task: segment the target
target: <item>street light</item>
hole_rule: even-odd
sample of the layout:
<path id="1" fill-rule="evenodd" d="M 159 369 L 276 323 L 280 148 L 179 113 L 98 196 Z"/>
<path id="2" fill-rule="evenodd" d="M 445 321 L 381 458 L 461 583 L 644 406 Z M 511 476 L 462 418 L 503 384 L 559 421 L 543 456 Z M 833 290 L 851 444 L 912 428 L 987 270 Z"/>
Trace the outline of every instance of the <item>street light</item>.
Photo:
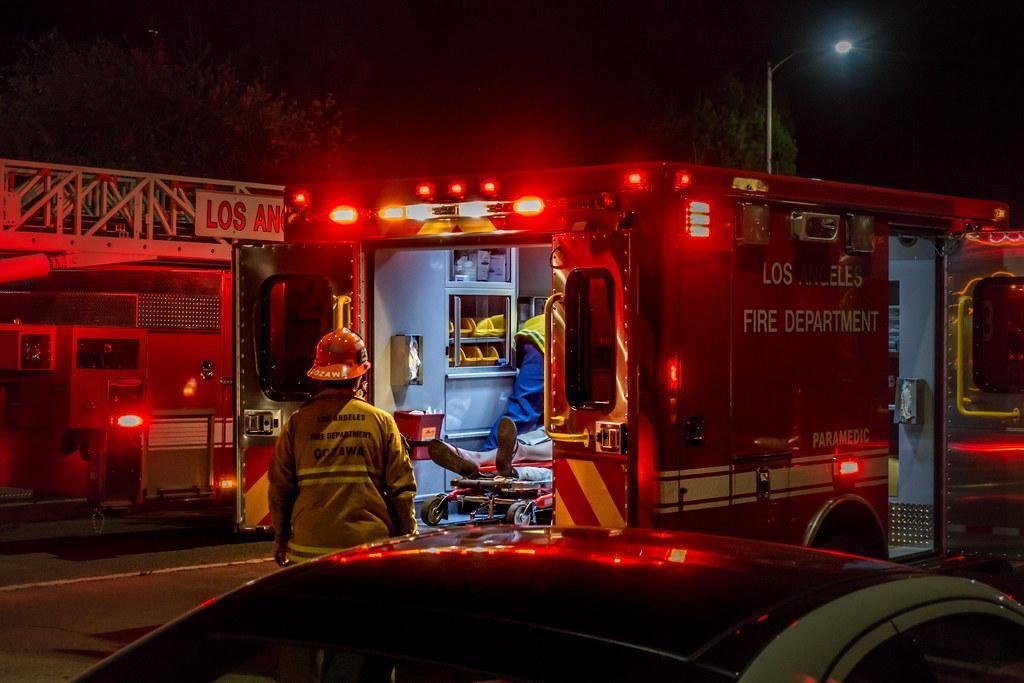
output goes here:
<path id="1" fill-rule="evenodd" d="M 766 168 L 768 173 L 772 173 L 772 107 L 773 75 L 781 66 L 794 57 L 809 51 L 808 49 L 802 49 L 788 55 L 774 65 L 769 60 L 767 67 L 766 125 Z M 853 48 L 852 42 L 848 40 L 842 40 L 835 43 L 834 48 L 838 54 L 844 55 L 850 52 Z"/>

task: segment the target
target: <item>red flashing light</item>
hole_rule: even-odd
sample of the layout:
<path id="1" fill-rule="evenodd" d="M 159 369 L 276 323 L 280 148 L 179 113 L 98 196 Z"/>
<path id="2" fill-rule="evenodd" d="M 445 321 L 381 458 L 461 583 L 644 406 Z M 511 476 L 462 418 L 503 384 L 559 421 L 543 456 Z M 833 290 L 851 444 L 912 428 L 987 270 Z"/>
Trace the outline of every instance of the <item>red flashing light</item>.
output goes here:
<path id="1" fill-rule="evenodd" d="M 677 171 L 675 175 L 675 181 L 674 185 L 676 190 L 683 188 L 688 187 L 692 184 L 693 178 L 691 173 L 687 171 Z"/>
<path id="2" fill-rule="evenodd" d="M 643 173 L 637 171 L 633 171 L 628 173 L 626 179 L 628 185 L 636 187 L 643 186 L 645 183 L 645 178 Z"/>
<path id="3" fill-rule="evenodd" d="M 686 231 L 690 236 L 704 238 L 709 237 L 711 233 L 710 228 L 711 224 L 710 215 L 711 208 L 709 203 L 700 201 L 688 201 L 686 208 Z"/>
<path id="4" fill-rule="evenodd" d="M 293 207 L 301 209 L 308 207 L 310 202 L 310 195 L 305 191 L 300 190 L 293 192 L 290 196 L 290 202 Z"/>
<path id="5" fill-rule="evenodd" d="M 358 210 L 354 207 L 346 205 L 340 205 L 332 209 L 329 215 L 330 219 L 334 222 L 343 225 L 350 225 L 354 223 L 358 220 Z"/>
<path id="6" fill-rule="evenodd" d="M 859 474 L 861 468 L 859 460 L 843 460 L 836 463 L 836 473 L 841 476 L 851 476 Z"/>
<path id="7" fill-rule="evenodd" d="M 679 388 L 681 374 L 679 360 L 674 358 L 669 361 L 668 370 L 668 378 L 669 388 L 674 391 Z"/>
<path id="8" fill-rule="evenodd" d="M 543 212 L 545 205 L 544 201 L 540 197 L 532 196 L 524 196 L 514 202 L 513 209 L 517 214 L 524 216 L 536 216 Z"/>
<path id="9" fill-rule="evenodd" d="M 497 181 L 492 179 L 488 179 L 483 181 L 480 186 L 481 193 L 486 196 L 491 197 L 497 196 L 499 188 L 499 185 Z"/>
<path id="10" fill-rule="evenodd" d="M 424 199 L 431 199 L 435 193 L 435 186 L 431 183 L 421 183 L 416 186 L 415 193 L 417 197 Z"/>
<path id="11" fill-rule="evenodd" d="M 466 191 L 466 186 L 464 182 L 460 181 L 453 181 L 448 186 L 448 195 L 454 198 L 464 198 Z"/>
<path id="12" fill-rule="evenodd" d="M 125 428 L 134 428 L 142 426 L 144 422 L 143 418 L 141 416 L 132 414 L 120 415 L 116 420 L 116 424 L 120 427 Z"/>

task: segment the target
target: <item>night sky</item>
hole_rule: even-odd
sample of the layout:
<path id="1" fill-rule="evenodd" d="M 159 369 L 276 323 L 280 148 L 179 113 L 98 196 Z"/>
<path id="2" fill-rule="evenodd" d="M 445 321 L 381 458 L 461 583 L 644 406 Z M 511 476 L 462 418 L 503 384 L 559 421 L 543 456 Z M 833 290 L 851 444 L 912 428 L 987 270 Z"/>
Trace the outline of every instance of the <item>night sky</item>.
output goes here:
<path id="1" fill-rule="evenodd" d="M 0 64 L 16 59 L 20 41 L 54 30 L 69 38 L 102 37 L 144 47 L 155 29 L 170 48 L 209 43 L 216 58 L 230 60 L 241 72 L 302 98 L 335 92 L 349 111 L 353 176 L 489 171 L 554 164 L 571 165 L 663 156 L 641 141 L 651 111 L 670 103 L 683 108 L 728 72 L 763 88 L 765 63 L 807 48 L 776 72 L 775 95 L 792 111 L 800 175 L 1013 201 L 1016 224 L 1024 223 L 1024 142 L 1021 134 L 1024 70 L 1019 44 L 1024 20 L 1024 2 L 642 2 L 306 2 L 140 0 L 136 2 L 25 3 L 5 9 Z M 850 38 L 859 48 L 842 58 L 828 48 L 840 38 Z"/>

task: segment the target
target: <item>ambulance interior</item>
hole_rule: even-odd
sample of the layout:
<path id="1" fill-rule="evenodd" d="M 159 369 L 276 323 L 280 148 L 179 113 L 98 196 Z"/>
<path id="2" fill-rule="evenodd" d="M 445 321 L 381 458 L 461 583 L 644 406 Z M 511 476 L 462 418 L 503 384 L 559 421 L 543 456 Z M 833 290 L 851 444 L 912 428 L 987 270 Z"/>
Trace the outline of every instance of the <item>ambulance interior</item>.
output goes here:
<path id="1" fill-rule="evenodd" d="M 466 449 L 479 449 L 505 407 L 516 373 L 513 337 L 520 324 L 542 311 L 551 288 L 550 245 L 524 246 L 473 246 L 450 249 L 380 248 L 369 254 L 372 300 L 373 399 L 378 407 L 397 414 L 400 428 L 412 442 L 419 503 L 449 489 L 453 474 L 430 461 L 425 443 L 438 437 Z M 407 415 L 401 411 L 422 411 L 423 415 Z"/>
<path id="2" fill-rule="evenodd" d="M 936 335 L 942 320 L 937 306 L 938 278 L 942 276 L 938 245 L 934 239 L 915 233 L 898 234 L 894 229 L 889 246 L 889 350 L 890 368 L 889 385 L 892 390 L 889 481 L 889 523 L 890 557 L 896 558 L 933 550 L 935 535 L 936 445 L 936 392 L 941 390 L 937 383 Z"/>

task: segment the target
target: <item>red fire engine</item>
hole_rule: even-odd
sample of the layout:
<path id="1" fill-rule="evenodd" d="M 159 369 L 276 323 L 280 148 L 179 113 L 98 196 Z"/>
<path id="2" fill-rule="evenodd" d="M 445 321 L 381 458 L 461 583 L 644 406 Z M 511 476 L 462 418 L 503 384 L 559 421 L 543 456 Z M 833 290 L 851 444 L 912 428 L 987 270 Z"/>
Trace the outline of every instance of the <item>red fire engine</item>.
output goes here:
<path id="1" fill-rule="evenodd" d="M 1020 411 L 1024 382 L 1024 237 L 1007 229 L 1007 207 L 999 203 L 672 163 L 645 163 L 495 175 L 309 185 L 287 189 L 287 242 L 235 246 L 239 460 L 244 464 L 239 523 L 246 528 L 268 525 L 265 475 L 275 436 L 290 412 L 311 394 L 304 373 L 317 337 L 342 321 L 362 331 L 373 349 L 373 399 L 380 408 L 446 414 L 440 436 L 465 447 L 477 446 L 503 408 L 515 374 L 511 338 L 518 324 L 541 311 L 546 316 L 548 369 L 544 422 L 554 447 L 555 524 L 697 529 L 883 555 L 968 549 L 1018 553 L 1022 546 Z M 421 503 L 447 489 L 449 476 L 428 460 L 416 460 Z"/>
<path id="2" fill-rule="evenodd" d="M 0 485 L 7 495 L 81 497 L 106 506 L 203 499 L 233 503 L 237 478 L 233 447 L 232 330 L 230 244 L 239 239 L 282 239 L 281 187 L 246 183 L 0 160 L 2 230 L 0 234 L 0 459 Z"/>

